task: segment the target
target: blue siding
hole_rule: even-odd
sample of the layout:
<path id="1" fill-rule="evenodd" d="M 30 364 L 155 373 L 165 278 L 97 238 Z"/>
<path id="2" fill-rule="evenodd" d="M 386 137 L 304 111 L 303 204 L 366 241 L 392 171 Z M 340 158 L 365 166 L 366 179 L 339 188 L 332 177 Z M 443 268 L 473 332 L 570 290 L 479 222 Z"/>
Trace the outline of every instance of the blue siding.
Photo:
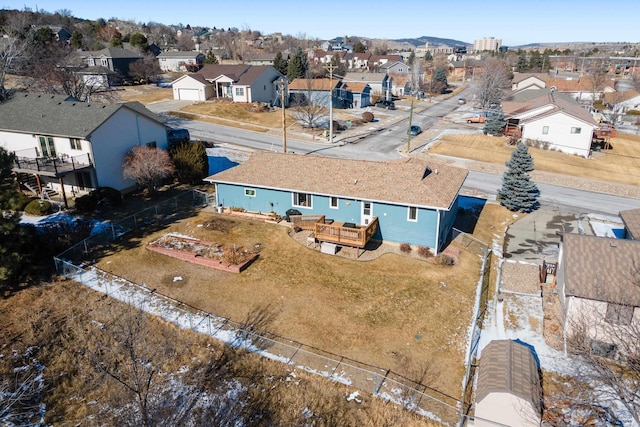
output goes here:
<path id="1" fill-rule="evenodd" d="M 282 216 L 286 216 L 286 211 L 290 209 L 297 209 L 303 214 L 319 214 L 340 222 L 353 222 L 359 224 L 361 221 L 362 201 L 350 199 L 338 198 L 338 209 L 330 208 L 330 196 L 312 195 L 312 207 L 293 206 L 292 192 L 279 190 L 255 188 L 229 184 L 223 184 L 217 183 L 217 203 L 227 207 L 235 207 L 257 212 L 274 212 Z M 438 234 L 440 234 L 440 246 L 450 232 L 451 225 L 455 216 L 455 212 L 443 212 L 441 229 L 438 233 L 438 211 L 422 208 L 418 209 L 418 221 L 408 221 L 408 207 L 390 204 L 372 202 L 372 215 L 378 217 L 379 225 L 375 239 L 399 243 L 406 243 L 429 247 L 435 249 Z M 255 190 L 255 197 L 245 195 L 245 189 Z"/>

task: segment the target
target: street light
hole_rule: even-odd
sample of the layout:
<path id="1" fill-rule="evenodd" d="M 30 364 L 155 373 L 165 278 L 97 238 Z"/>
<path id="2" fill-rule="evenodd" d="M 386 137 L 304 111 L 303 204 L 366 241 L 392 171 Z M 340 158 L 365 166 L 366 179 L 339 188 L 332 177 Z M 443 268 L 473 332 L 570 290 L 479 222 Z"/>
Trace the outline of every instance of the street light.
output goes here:
<path id="1" fill-rule="evenodd" d="M 286 153 L 286 124 L 285 101 L 285 94 L 286 90 L 287 82 L 286 78 L 282 77 L 276 82 L 280 86 L 281 92 L 281 100 L 282 120 L 283 142 L 283 153 Z"/>

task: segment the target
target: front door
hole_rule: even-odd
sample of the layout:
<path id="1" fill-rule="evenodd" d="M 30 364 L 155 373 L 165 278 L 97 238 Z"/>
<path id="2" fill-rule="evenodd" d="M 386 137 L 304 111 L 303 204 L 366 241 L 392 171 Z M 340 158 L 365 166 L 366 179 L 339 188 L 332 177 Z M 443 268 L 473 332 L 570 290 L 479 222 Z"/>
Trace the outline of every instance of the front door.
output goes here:
<path id="1" fill-rule="evenodd" d="M 371 202 L 363 201 L 362 200 L 361 225 L 369 225 L 373 217 L 372 204 Z"/>

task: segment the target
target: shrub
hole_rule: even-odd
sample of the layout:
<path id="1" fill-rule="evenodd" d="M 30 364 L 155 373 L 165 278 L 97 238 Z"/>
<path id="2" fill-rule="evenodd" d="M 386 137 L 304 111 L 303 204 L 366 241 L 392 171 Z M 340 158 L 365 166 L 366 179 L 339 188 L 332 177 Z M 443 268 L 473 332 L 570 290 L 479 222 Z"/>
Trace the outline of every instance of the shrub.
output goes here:
<path id="1" fill-rule="evenodd" d="M 85 212 L 90 212 L 96 209 L 101 201 L 106 201 L 107 204 L 111 206 L 120 206 L 123 201 L 121 193 L 116 189 L 109 187 L 100 187 L 90 192 L 89 194 L 76 198 L 75 203 L 75 207 L 78 211 Z"/>
<path id="2" fill-rule="evenodd" d="M 30 202 L 34 200 L 34 198 L 26 195 L 21 192 L 16 192 L 14 196 L 10 200 L 10 209 L 20 211 L 24 211 L 26 207 Z"/>
<path id="3" fill-rule="evenodd" d="M 435 258 L 435 261 L 437 265 L 451 266 L 455 265 L 455 259 L 447 254 L 441 253 L 442 254 L 438 254 Z"/>
<path id="4" fill-rule="evenodd" d="M 52 206 L 50 202 L 39 199 L 30 201 L 24 209 L 25 214 L 36 216 L 44 216 L 52 213 Z"/>
<path id="5" fill-rule="evenodd" d="M 364 123 L 368 123 L 373 121 L 374 119 L 374 114 L 370 112 L 364 112 L 362 115 L 362 122 Z"/>
<path id="6" fill-rule="evenodd" d="M 419 246 L 418 249 L 418 254 L 423 257 L 425 258 L 432 257 L 433 255 L 430 248 L 422 246 Z"/>
<path id="7" fill-rule="evenodd" d="M 404 253 L 410 253 L 412 249 L 410 245 L 411 244 L 406 243 L 402 243 L 401 245 L 400 243 L 400 251 Z"/>

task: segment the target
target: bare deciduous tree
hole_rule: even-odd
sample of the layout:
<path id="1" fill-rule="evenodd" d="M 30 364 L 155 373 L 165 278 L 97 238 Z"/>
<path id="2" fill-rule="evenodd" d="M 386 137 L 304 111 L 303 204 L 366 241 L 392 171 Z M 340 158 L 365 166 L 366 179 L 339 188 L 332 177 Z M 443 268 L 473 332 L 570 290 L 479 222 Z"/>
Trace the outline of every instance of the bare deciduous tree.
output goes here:
<path id="1" fill-rule="evenodd" d="M 124 164 L 124 177 L 134 179 L 151 193 L 155 192 L 163 179 L 172 176 L 175 171 L 175 167 L 172 162 L 168 153 L 164 150 L 156 148 L 139 146 L 133 148 L 126 156 Z"/>
<path id="2" fill-rule="evenodd" d="M 318 91 L 321 80 L 313 79 L 308 77 L 304 79 L 305 85 L 305 91 L 296 95 L 292 101 L 292 115 L 294 119 L 304 127 L 313 128 L 319 127 L 323 124 L 328 113 L 329 97 L 329 92 L 322 92 Z"/>
<path id="3" fill-rule="evenodd" d="M 487 108 L 494 104 L 498 104 L 502 101 L 505 91 L 510 85 L 510 75 L 503 60 L 495 58 L 487 60 L 482 68 L 482 71 L 477 79 L 477 87 L 475 92 L 476 102 L 480 108 Z"/>
<path id="4" fill-rule="evenodd" d="M 134 62 L 130 65 L 129 72 L 132 77 L 140 81 L 150 82 L 156 80 L 158 75 L 162 74 L 158 61 L 150 57 L 146 57 L 141 59 Z"/>
<path id="5" fill-rule="evenodd" d="M 620 304 L 605 303 L 606 307 L 594 304 L 589 310 L 584 310 L 581 316 L 570 319 L 570 332 L 567 339 L 568 350 L 579 357 L 580 363 L 575 364 L 577 380 L 591 386 L 592 402 L 617 402 L 623 406 L 637 424 L 640 424 L 640 322 L 634 314 L 634 307 Z M 635 268 L 629 284 L 636 292 L 640 292 L 640 269 Z M 619 295 L 615 296 L 607 295 L 606 301 L 628 301 L 629 299 Z M 615 291 L 602 289 L 609 293 Z"/>

